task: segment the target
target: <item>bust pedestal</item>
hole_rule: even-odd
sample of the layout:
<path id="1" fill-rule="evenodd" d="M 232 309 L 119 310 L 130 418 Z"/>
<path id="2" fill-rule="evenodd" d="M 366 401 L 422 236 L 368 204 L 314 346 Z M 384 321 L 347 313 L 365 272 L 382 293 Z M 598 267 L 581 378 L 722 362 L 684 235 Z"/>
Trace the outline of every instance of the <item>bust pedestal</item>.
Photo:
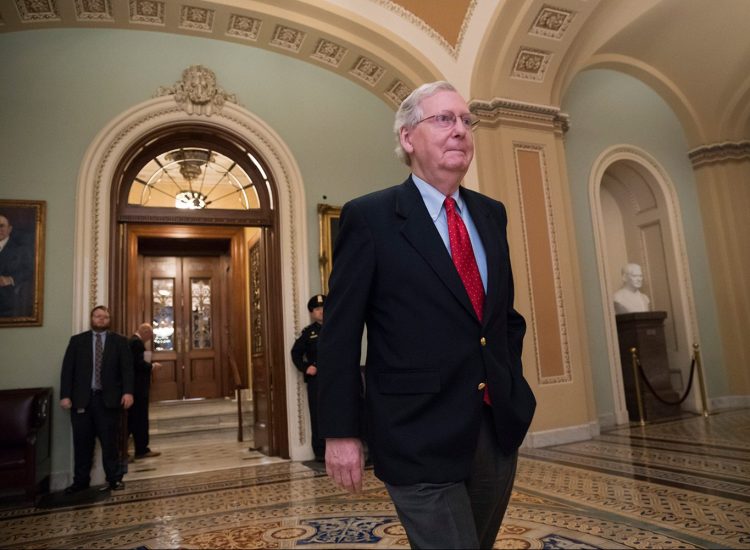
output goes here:
<path id="1" fill-rule="evenodd" d="M 616 318 L 625 395 L 629 418 L 632 421 L 638 421 L 638 409 L 632 361 L 631 348 L 635 347 L 644 372 L 650 384 L 663 400 L 676 401 L 680 397 L 671 385 L 663 323 L 667 315 L 664 311 L 641 312 L 618 314 Z M 667 405 L 657 400 L 641 379 L 640 383 L 644 414 L 644 420 L 653 420 L 679 415 L 680 405 Z"/>

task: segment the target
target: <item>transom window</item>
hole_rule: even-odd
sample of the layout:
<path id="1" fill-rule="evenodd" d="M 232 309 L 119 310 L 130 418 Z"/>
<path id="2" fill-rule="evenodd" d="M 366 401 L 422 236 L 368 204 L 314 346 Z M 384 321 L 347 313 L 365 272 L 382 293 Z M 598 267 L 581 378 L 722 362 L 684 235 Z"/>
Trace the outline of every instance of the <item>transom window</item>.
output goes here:
<path id="1" fill-rule="evenodd" d="M 221 153 L 209 148 L 199 147 L 178 147 L 161 153 L 145 164 L 135 177 L 129 191 L 128 204 L 146 207 L 175 208 L 186 210 L 220 209 L 231 210 L 248 210 L 260 208 L 259 185 L 269 189 L 268 177 L 261 164 L 250 152 L 246 154 L 257 169 L 256 181 L 235 161 Z"/>

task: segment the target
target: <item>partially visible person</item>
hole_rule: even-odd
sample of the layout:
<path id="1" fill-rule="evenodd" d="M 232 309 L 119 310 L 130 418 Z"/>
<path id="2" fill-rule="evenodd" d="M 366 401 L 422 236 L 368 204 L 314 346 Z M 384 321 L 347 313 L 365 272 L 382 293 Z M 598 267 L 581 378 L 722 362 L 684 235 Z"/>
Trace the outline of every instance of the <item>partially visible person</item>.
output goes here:
<path id="1" fill-rule="evenodd" d="M 152 340 L 153 334 L 152 326 L 148 323 L 142 323 L 128 342 L 133 357 L 134 377 L 134 404 L 128 411 L 128 432 L 133 435 L 134 445 L 134 459 L 140 459 L 158 456 L 162 453 L 152 451 L 149 447 L 149 411 L 150 387 L 152 370 L 160 368 L 161 364 L 157 362 L 152 363 L 146 360 L 146 354 L 145 345 Z"/>
<path id="2" fill-rule="evenodd" d="M 120 490 L 124 488 L 118 453 L 118 428 L 120 411 L 132 407 L 134 380 L 132 356 L 126 338 L 110 330 L 110 313 L 106 306 L 98 305 L 91 311 L 90 322 L 91 329 L 71 337 L 63 359 L 60 389 L 60 404 L 62 408 L 70 411 L 74 450 L 74 482 L 63 492 L 71 494 L 87 489 L 90 484 L 90 473 L 93 461 L 95 438 L 99 439 L 107 484 L 101 490 Z"/>
<path id="3" fill-rule="evenodd" d="M 17 317 L 31 314 L 31 308 L 25 299 L 24 286 L 30 283 L 33 276 L 33 260 L 31 251 L 12 236 L 13 227 L 7 216 L 0 214 L 0 317 Z"/>
<path id="4" fill-rule="evenodd" d="M 447 81 L 421 85 L 402 102 L 394 122 L 399 156 L 413 171 L 404 183 L 349 201 L 342 210 L 326 304 L 326 318 L 318 345 L 320 432 L 326 440 L 326 468 L 329 476 L 342 488 L 355 492 L 362 489 L 364 460 L 359 405 L 361 340 L 366 327 L 365 391 L 367 435 L 375 475 L 385 483 L 412 548 L 492 548 L 511 494 L 517 461 L 517 451 L 532 420 L 536 400 L 523 375 L 521 356 L 526 321 L 514 308 L 514 285 L 506 236 L 507 216 L 504 204 L 460 185 L 472 161 L 475 119 L 461 95 Z"/>
<path id="5" fill-rule="evenodd" d="M 319 437 L 317 403 L 318 386 L 317 355 L 317 344 L 324 317 L 324 308 L 326 296 L 322 294 L 317 294 L 308 301 L 307 307 L 310 314 L 311 324 L 304 328 L 292 347 L 291 354 L 293 362 L 297 369 L 303 373 L 307 388 L 308 402 L 310 414 L 312 439 L 312 446 L 316 461 L 324 462 L 325 456 L 325 441 Z"/>
<path id="6" fill-rule="evenodd" d="M 643 312 L 650 311 L 650 300 L 647 295 L 640 291 L 643 285 L 643 275 L 641 265 L 634 263 L 627 263 L 621 270 L 621 274 L 623 283 L 622 287 L 615 292 L 613 296 L 614 305 L 616 314 Z"/>

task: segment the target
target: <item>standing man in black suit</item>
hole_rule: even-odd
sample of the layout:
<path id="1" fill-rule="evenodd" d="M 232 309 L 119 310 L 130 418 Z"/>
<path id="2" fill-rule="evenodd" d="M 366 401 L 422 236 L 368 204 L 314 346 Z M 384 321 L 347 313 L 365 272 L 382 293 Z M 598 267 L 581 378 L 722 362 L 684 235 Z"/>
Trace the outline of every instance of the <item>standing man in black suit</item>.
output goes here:
<path id="1" fill-rule="evenodd" d="M 133 357 L 134 377 L 134 402 L 128 411 L 128 432 L 133 435 L 134 443 L 134 459 L 157 457 L 162 453 L 153 451 L 149 447 L 149 416 L 150 386 L 152 370 L 162 366 L 157 362 L 152 363 L 146 360 L 145 344 L 152 340 L 153 334 L 152 326 L 148 323 L 142 323 L 128 342 Z"/>
<path id="2" fill-rule="evenodd" d="M 124 488 L 117 447 L 119 416 L 121 408 L 128 409 L 133 403 L 133 391 L 134 379 L 132 357 L 126 338 L 108 330 L 110 326 L 110 315 L 107 307 L 99 305 L 92 310 L 90 320 L 91 330 L 72 336 L 63 359 L 60 391 L 62 408 L 70 410 L 74 449 L 74 483 L 64 490 L 67 495 L 87 489 L 90 483 L 90 471 L 92 467 L 95 439 L 99 439 L 102 451 L 102 461 L 108 484 L 102 490 L 120 490 Z"/>
<path id="3" fill-rule="evenodd" d="M 502 203 L 460 186 L 475 152 L 472 131 L 476 122 L 462 96 L 446 81 L 419 86 L 398 108 L 394 128 L 399 144 L 397 152 L 413 172 L 403 184 L 351 200 L 342 210 L 326 307 L 326 319 L 318 346 L 320 432 L 326 439 L 327 472 L 339 486 L 354 492 L 362 489 L 363 449 L 359 431 L 360 348 L 364 326 L 367 330 L 366 386 L 365 391 L 367 435 L 376 476 L 384 481 L 413 548 L 492 548 L 510 497 L 519 448 L 533 417 L 535 398 L 522 373 L 521 354 L 526 321 L 513 307 L 514 288 L 506 235 L 507 214 Z"/>

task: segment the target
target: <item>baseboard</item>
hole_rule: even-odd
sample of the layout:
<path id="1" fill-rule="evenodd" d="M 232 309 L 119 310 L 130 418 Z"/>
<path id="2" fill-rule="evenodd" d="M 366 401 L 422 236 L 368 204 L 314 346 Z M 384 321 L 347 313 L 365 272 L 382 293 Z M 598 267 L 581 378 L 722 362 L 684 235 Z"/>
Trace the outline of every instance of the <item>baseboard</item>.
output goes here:
<path id="1" fill-rule="evenodd" d="M 599 435 L 600 431 L 599 422 L 593 421 L 586 424 L 542 431 L 529 432 L 524 440 L 522 447 L 537 448 L 574 442 L 588 440 Z"/>
<path id="2" fill-rule="evenodd" d="M 727 396 L 717 397 L 709 399 L 709 403 L 710 411 L 713 412 L 720 410 L 735 408 L 745 408 L 750 407 L 750 395 L 738 395 L 734 396 Z"/>
<path id="3" fill-rule="evenodd" d="M 618 425 L 617 418 L 615 413 L 608 413 L 599 415 L 598 420 L 599 418 L 599 424 L 600 430 L 605 430 L 609 429 L 614 428 Z"/>

